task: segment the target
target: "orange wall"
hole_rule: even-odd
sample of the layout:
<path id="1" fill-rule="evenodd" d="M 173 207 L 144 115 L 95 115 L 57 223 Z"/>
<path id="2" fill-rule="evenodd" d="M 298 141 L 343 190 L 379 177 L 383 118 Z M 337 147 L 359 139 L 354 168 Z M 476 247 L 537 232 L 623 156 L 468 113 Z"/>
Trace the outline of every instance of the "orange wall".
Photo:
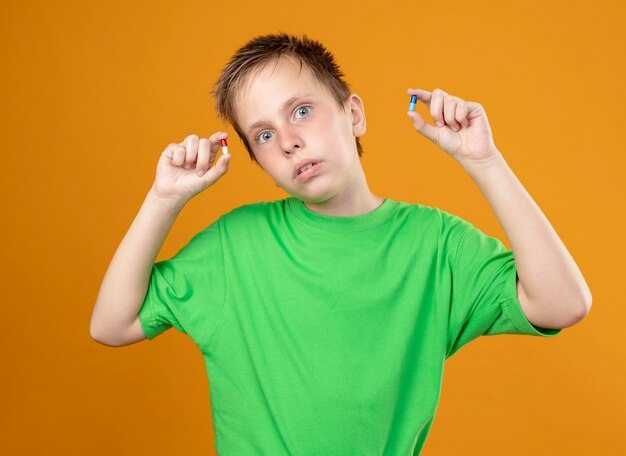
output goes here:
<path id="1" fill-rule="evenodd" d="M 116 349 L 95 343 L 89 336 L 90 315 L 106 268 L 151 185 L 159 155 L 166 146 L 194 132 L 202 137 L 227 127 L 233 157 L 228 175 L 191 201 L 181 213 L 157 259 L 170 258 L 196 233 L 227 211 L 245 203 L 286 197 L 267 175 L 251 163 L 233 130 L 217 121 L 209 91 L 221 68 L 237 48 L 257 34 L 281 31 L 303 33 L 324 42 L 335 55 L 353 89 L 364 99 L 368 125 L 363 163 L 371 189 L 382 196 L 438 207 L 463 218 L 510 246 L 490 207 L 472 180 L 452 158 L 414 130 L 407 116 L 407 87 L 438 88 L 485 106 L 497 147 L 553 225 L 583 273 L 593 293 L 593 310 L 585 320 L 552 340 L 507 335 L 480 338 L 447 362 L 440 408 L 423 454 L 587 455 L 624 453 L 623 428 L 625 418 L 625 350 L 619 326 L 626 318 L 626 307 L 618 283 L 623 283 L 624 183 L 624 7 L 622 2 L 497 2 L 493 1 L 399 2 L 328 1 L 300 2 L 102 1 L 80 2 L 4 0 L 0 6 L 0 47 L 2 54 L 2 260 L 1 265 L 3 392 L 0 434 L 4 454 L 99 454 L 214 455 L 208 384 L 200 354 L 190 340 L 173 329 L 156 340 Z M 431 122 L 423 104 L 419 111 Z"/>

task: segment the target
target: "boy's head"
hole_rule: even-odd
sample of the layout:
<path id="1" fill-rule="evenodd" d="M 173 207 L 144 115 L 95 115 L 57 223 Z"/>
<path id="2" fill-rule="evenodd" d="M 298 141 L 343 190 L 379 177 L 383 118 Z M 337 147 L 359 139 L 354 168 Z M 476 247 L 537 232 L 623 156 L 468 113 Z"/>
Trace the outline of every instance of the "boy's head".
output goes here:
<path id="1" fill-rule="evenodd" d="M 215 98 L 215 107 L 218 114 L 221 119 L 231 124 L 242 141 L 252 160 L 256 160 L 251 144 L 237 121 L 235 105 L 238 93 L 249 76 L 257 70 L 276 60 L 282 56 L 290 57 L 301 65 L 301 68 L 309 70 L 320 84 L 328 90 L 342 109 L 350 93 L 349 85 L 343 79 L 344 74 L 336 63 L 334 57 L 320 42 L 309 39 L 305 34 L 301 38 L 283 33 L 260 36 L 252 39 L 235 53 L 229 63 L 225 66 L 216 82 L 212 93 Z M 355 142 L 359 158 L 363 153 L 363 148 L 357 136 Z"/>
<path id="2" fill-rule="evenodd" d="M 218 115 L 233 126 L 252 159 L 260 165 L 278 184 L 291 194 L 307 201 L 323 201 L 354 185 L 363 176 L 359 158 L 363 153 L 359 138 L 365 131 L 365 117 L 361 98 L 351 92 L 332 56 L 323 45 L 304 36 L 300 38 L 281 33 L 254 38 L 237 51 L 216 82 L 214 90 Z M 312 179 L 297 178 L 298 171 L 294 167 L 308 160 L 322 164 Z"/>

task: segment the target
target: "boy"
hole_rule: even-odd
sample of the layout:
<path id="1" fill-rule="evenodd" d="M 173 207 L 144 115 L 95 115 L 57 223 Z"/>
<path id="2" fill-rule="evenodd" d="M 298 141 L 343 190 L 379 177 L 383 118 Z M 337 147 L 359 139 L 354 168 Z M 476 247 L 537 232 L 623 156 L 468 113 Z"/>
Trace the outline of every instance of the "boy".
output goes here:
<path id="1" fill-rule="evenodd" d="M 173 326 L 190 337 L 203 353 L 210 385 L 216 449 L 220 455 L 419 455 L 433 422 L 441 387 L 444 361 L 480 335 L 521 334 L 551 337 L 584 318 L 592 299 L 582 275 L 545 218 L 510 171 L 492 141 L 483 107 L 440 91 L 408 90 L 427 105 L 439 128 L 426 123 L 416 112 L 408 112 L 415 128 L 455 158 L 480 186 L 503 226 L 516 254 L 459 217 L 435 208 L 390 200 L 370 192 L 360 161 L 363 152 L 359 139 L 367 129 L 361 97 L 350 92 L 331 54 L 318 42 L 282 34 L 256 37 L 239 50 L 221 73 L 215 92 L 217 113 L 232 124 L 251 157 L 291 196 L 283 200 L 244 205 L 224 215 L 194 237 L 173 259 L 152 264 L 162 243 L 184 203 L 226 174 L 232 156 L 224 153 L 210 169 L 225 133 L 219 131 L 206 140 L 191 134 L 181 144 L 170 144 L 159 158 L 155 182 L 106 273 L 92 317 L 91 336 L 105 345 L 119 346 L 154 337 Z"/>

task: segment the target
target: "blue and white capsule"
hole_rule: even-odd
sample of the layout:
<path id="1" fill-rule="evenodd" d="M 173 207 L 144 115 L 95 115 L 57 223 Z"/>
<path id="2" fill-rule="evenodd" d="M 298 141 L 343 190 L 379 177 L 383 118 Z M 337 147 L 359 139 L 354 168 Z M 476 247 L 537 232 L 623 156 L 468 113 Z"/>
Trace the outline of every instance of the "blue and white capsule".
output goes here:
<path id="1" fill-rule="evenodd" d="M 410 100 L 409 111 L 415 111 L 417 100 L 418 99 L 417 95 L 412 95 Z"/>

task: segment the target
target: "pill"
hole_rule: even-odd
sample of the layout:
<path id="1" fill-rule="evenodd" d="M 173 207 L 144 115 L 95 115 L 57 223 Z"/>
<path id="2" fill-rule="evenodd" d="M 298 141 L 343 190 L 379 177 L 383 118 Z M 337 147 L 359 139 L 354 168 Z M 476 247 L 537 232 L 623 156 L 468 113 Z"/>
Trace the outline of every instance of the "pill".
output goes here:
<path id="1" fill-rule="evenodd" d="M 416 106 L 417 100 L 418 99 L 417 95 L 412 95 L 411 98 L 409 107 L 409 111 L 414 111 Z"/>
<path id="2" fill-rule="evenodd" d="M 220 142 L 223 155 L 224 154 L 228 154 L 228 147 L 227 140 L 225 139 L 221 139 Z"/>

